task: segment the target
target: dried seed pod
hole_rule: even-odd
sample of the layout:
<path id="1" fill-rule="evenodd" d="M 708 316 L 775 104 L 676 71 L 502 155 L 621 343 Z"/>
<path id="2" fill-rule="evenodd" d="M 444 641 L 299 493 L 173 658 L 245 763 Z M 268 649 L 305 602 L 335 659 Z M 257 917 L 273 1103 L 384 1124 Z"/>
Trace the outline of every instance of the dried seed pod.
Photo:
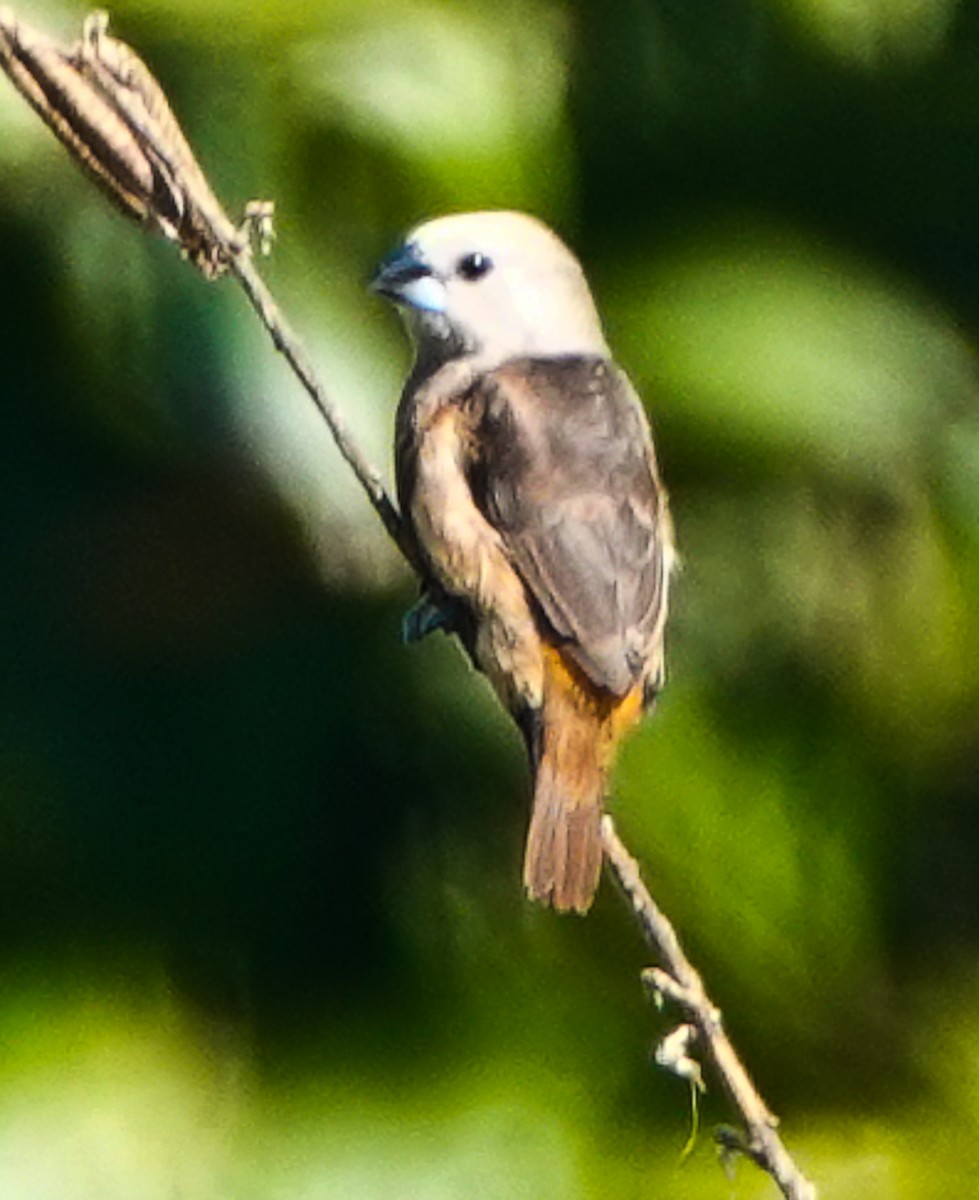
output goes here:
<path id="1" fill-rule="evenodd" d="M 118 111 L 156 169 L 158 177 L 158 195 L 154 212 L 163 233 L 177 241 L 190 259 L 209 277 L 219 273 L 226 267 L 228 254 L 242 251 L 245 244 L 212 191 L 161 88 L 147 66 L 129 46 L 107 34 L 107 14 L 96 11 L 84 22 L 82 39 L 73 56 L 80 71 Z"/>
<path id="2" fill-rule="evenodd" d="M 0 10 L 0 64 L 26 100 L 121 211 L 140 222 L 148 221 L 154 188 L 153 169 L 143 149 L 116 110 L 81 77 L 71 57 L 50 40 L 16 21 L 8 8 Z"/>
<path id="3" fill-rule="evenodd" d="M 186 257 L 210 279 L 221 274 L 235 255 L 248 252 L 247 242 L 225 214 L 204 176 L 159 84 L 133 49 L 107 34 L 107 15 L 95 12 L 85 22 L 81 41 L 67 51 L 16 19 L 10 9 L 0 8 L 0 64 L 18 89 L 75 158 L 123 212 L 177 243 Z"/>

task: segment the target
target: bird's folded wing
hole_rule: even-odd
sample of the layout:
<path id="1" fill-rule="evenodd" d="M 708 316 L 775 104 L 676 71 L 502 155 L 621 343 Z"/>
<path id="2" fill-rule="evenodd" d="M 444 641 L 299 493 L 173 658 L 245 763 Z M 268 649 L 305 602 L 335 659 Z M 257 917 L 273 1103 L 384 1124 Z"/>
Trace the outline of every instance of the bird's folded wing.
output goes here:
<path id="1" fill-rule="evenodd" d="M 477 504 L 501 535 L 511 561 L 555 635 L 596 685 L 621 696 L 644 677 L 651 656 L 658 653 L 665 607 L 665 576 L 670 534 L 664 494 L 658 483 L 650 436 L 638 400 L 625 375 L 610 362 L 595 357 L 515 360 L 482 377 L 473 398 L 474 452 L 468 479 Z"/>

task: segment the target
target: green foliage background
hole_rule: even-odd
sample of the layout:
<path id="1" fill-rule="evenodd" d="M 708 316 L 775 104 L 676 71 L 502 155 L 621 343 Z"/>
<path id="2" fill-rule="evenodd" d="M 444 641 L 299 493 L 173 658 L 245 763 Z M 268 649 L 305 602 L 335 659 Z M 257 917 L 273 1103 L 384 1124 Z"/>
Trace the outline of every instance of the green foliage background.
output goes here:
<path id="1" fill-rule="evenodd" d="M 793 1149 L 828 1197 L 930 1198 L 972 1194 L 979 1165 L 979 436 L 974 349 L 979 317 L 979 10 L 968 0 L 257 1 L 119 0 L 113 25 L 156 69 L 229 208 L 272 195 L 281 241 L 265 272 L 374 459 L 387 463 L 392 410 L 408 353 L 396 321 L 362 287 L 372 265 L 414 221 L 452 209 L 523 206 L 551 221 L 583 256 L 619 356 L 650 404 L 685 561 L 671 627 L 671 682 L 658 712 L 631 744 L 616 780 L 615 814 L 708 980 Z M 230 284 L 205 285 L 172 252 L 114 216 L 5 81 L 0 88 L 0 956 L 0 1195 L 14 1200 L 591 1198 L 774 1196 L 773 1185 L 744 1163 L 725 1181 L 706 1132 L 680 1167 L 689 1116 L 685 1085 L 650 1068 L 647 1048 L 671 1026 L 639 994 L 645 954 L 617 897 L 605 894 L 586 922 L 528 910 L 517 886 L 528 789 L 517 738 L 449 642 L 402 648 L 397 624 L 414 591 L 292 380 Z M 78 6 L 37 0 L 18 15 L 69 40 L 85 14 Z M 705 1127 L 731 1118 L 717 1094 L 705 1100 Z"/>

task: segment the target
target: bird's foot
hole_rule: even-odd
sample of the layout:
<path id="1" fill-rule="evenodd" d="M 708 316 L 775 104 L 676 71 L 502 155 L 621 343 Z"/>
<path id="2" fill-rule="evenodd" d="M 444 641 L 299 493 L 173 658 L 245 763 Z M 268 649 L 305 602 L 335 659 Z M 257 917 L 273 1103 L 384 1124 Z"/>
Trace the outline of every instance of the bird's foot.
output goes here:
<path id="1" fill-rule="evenodd" d="M 443 596 L 435 597 L 432 593 L 424 591 L 418 601 L 403 615 L 401 630 L 403 643 L 408 644 L 418 642 L 437 630 L 442 630 L 447 633 L 459 632 L 462 620 L 462 610 L 458 603 Z"/>

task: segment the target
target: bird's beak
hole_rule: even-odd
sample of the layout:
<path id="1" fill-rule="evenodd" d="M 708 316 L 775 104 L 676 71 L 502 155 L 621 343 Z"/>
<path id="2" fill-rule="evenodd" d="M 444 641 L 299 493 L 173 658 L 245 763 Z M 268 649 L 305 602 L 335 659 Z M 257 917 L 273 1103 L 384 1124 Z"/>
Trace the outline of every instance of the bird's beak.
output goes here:
<path id="1" fill-rule="evenodd" d="M 445 287 L 414 243 L 406 243 L 395 250 L 381 262 L 370 283 L 371 290 L 398 304 L 426 312 L 443 313 L 446 306 L 446 294 Z"/>

